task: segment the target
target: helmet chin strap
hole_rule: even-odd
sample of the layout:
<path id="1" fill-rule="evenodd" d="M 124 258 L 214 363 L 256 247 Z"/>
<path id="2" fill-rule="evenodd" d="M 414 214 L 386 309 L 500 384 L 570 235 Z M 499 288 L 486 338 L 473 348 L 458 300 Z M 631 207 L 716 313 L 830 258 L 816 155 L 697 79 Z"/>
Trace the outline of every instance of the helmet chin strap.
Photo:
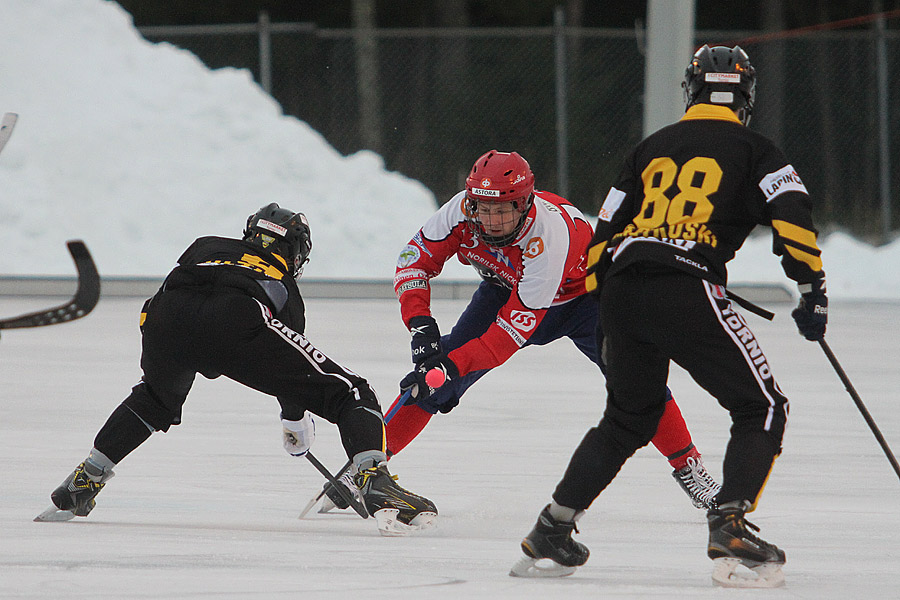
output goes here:
<path id="1" fill-rule="evenodd" d="M 295 266 L 294 273 L 293 277 L 295 281 L 299 282 L 304 270 L 305 265 L 310 261 L 307 257 L 306 259 L 301 261 Z"/>

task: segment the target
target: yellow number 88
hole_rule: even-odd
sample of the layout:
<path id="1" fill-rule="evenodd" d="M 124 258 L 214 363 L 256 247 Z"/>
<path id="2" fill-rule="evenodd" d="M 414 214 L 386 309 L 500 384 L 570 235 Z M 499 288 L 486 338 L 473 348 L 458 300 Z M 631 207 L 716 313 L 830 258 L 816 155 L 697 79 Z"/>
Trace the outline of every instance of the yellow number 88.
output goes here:
<path id="1" fill-rule="evenodd" d="M 668 157 L 658 157 L 649 163 L 641 175 L 644 186 L 644 200 L 640 211 L 633 221 L 637 227 L 652 229 L 666 224 L 671 225 L 682 223 L 704 223 L 708 221 L 714 208 L 708 196 L 718 191 L 722 176 L 722 169 L 714 159 L 706 157 L 696 157 L 686 162 L 680 170 L 674 161 Z M 672 182 L 676 182 L 679 193 L 670 200 L 663 193 L 672 186 Z"/>

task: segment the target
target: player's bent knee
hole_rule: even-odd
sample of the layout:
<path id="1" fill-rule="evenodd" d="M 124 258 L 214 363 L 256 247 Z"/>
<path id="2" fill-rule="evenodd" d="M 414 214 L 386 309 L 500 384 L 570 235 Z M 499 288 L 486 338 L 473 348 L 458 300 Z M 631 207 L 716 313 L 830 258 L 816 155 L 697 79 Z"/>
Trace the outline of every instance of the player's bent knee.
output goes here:
<path id="1" fill-rule="evenodd" d="M 167 432 L 170 426 L 181 423 L 180 411 L 177 413 L 167 408 L 146 382 L 141 382 L 133 388 L 131 394 L 122 403 L 151 428 L 158 431 Z"/>

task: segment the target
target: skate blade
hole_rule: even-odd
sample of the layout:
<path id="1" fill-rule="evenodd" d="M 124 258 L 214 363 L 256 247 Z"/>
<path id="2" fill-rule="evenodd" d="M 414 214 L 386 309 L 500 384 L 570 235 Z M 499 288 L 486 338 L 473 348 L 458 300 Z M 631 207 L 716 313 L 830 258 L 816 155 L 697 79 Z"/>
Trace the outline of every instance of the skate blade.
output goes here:
<path id="1" fill-rule="evenodd" d="M 317 502 L 318 501 L 314 498 L 308 502 L 306 506 L 302 509 L 297 519 L 304 519 L 308 513 L 312 510 Z"/>
<path id="2" fill-rule="evenodd" d="M 75 517 L 74 511 L 68 510 L 60 510 L 55 506 L 51 506 L 33 519 L 34 522 L 63 522 L 71 520 Z"/>
<path id="3" fill-rule="evenodd" d="M 417 514 L 408 524 L 403 522 L 398 519 L 399 509 L 379 509 L 374 515 L 380 534 L 386 537 L 399 537 L 404 536 L 433 527 L 437 516 L 436 513 L 424 512 Z"/>
<path id="4" fill-rule="evenodd" d="M 714 560 L 714 568 L 712 576 L 713 581 L 717 586 L 732 588 L 771 588 L 783 586 L 785 582 L 781 564 L 773 563 L 767 563 L 748 569 L 742 566 L 741 560 L 736 558 L 719 558 Z M 743 570 L 738 571 L 739 567 Z"/>
<path id="5" fill-rule="evenodd" d="M 425 511 L 419 513 L 410 521 L 409 525 L 417 530 L 426 530 L 435 527 L 437 517 L 437 513 L 433 512 Z"/>
<path id="6" fill-rule="evenodd" d="M 522 556 L 514 565 L 508 574 L 513 577 L 538 578 L 556 578 L 569 576 L 575 573 L 578 567 L 569 567 L 561 565 L 550 559 L 537 559 L 526 556 Z"/>
<path id="7" fill-rule="evenodd" d="M 340 510 L 331 500 L 327 495 L 323 497 L 321 505 L 317 512 L 320 514 L 325 514 L 330 512 L 333 510 Z"/>

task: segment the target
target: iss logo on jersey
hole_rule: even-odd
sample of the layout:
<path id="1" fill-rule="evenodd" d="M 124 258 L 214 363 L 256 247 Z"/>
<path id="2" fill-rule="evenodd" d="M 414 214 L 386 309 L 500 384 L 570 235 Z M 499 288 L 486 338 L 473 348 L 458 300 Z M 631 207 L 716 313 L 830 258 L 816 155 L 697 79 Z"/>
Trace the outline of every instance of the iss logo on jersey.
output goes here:
<path id="1" fill-rule="evenodd" d="M 407 245 L 398 257 L 398 267 L 404 268 L 416 262 L 420 256 L 420 252 L 417 246 L 413 245 Z"/>
<path id="2" fill-rule="evenodd" d="M 521 311 L 515 310 L 510 313 L 510 321 L 515 328 L 521 331 L 530 331 L 535 327 L 537 319 L 533 312 L 527 311 Z"/>
<path id="3" fill-rule="evenodd" d="M 533 259 L 543 253 L 544 249 L 544 244 L 541 237 L 534 237 L 528 240 L 523 256 L 528 259 Z"/>

